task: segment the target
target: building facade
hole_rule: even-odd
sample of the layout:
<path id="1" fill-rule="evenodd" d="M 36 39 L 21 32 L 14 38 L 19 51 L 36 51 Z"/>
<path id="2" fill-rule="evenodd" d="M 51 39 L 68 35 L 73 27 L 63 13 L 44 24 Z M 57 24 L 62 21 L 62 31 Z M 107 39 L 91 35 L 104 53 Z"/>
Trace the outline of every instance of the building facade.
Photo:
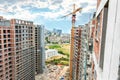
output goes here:
<path id="1" fill-rule="evenodd" d="M 80 56 L 80 51 L 81 47 L 80 49 L 81 45 L 80 47 L 81 43 L 81 27 L 76 27 L 74 31 L 74 44 L 73 48 L 74 46 L 73 58 L 73 62 L 72 63 L 73 67 L 72 76 L 72 80 L 78 80 L 79 69 L 80 65 L 79 66 Z"/>
<path id="2" fill-rule="evenodd" d="M 53 31 L 54 35 L 61 36 L 62 32 L 63 31 L 59 29 L 55 29 L 54 27 Z"/>
<path id="3" fill-rule="evenodd" d="M 119 45 L 120 37 L 120 26 L 119 28 L 120 22 L 120 8 L 119 10 L 120 5 L 120 1 L 118 0 L 97 0 L 97 4 L 96 21 L 96 25 L 94 35 L 94 42 L 93 46 L 94 44 L 93 61 L 93 73 L 94 77 L 93 75 L 93 80 L 120 80 L 119 76 L 120 77 L 119 73 L 120 69 L 120 43 Z"/>
<path id="4" fill-rule="evenodd" d="M 32 79 L 34 80 L 35 79 L 35 75 L 34 71 L 35 73 L 34 59 L 35 49 L 34 34 L 34 29 L 33 22 L 29 21 L 20 20 L 16 19 L 13 19 L 9 22 L 11 22 L 11 26 L 12 28 L 11 33 L 12 31 L 11 36 L 12 40 L 13 39 L 11 43 L 12 43 L 12 48 L 14 60 L 14 66 L 15 72 L 13 73 L 15 73 L 14 77 L 15 75 L 15 80 L 20 79 L 20 80 L 24 79 L 23 80 L 27 79 L 32 80 Z"/>
<path id="5" fill-rule="evenodd" d="M 72 29 L 71 46 L 71 50 L 72 56 L 70 53 L 70 73 L 71 77 L 70 75 L 70 80 L 91 80 L 92 74 L 92 51 L 93 47 L 92 49 L 93 45 L 92 46 L 93 38 L 93 31 L 94 31 L 93 27 L 90 27 L 90 25 L 91 25 L 95 22 L 90 22 L 90 23 L 83 26 L 82 25 L 78 27 L 73 27 Z"/>
<path id="6" fill-rule="evenodd" d="M 71 32 L 71 38 L 70 43 L 71 41 L 70 45 L 71 43 L 70 50 L 70 61 L 69 59 L 70 65 L 69 63 L 70 69 L 69 80 L 72 80 L 73 67 L 73 63 L 72 65 L 73 61 L 74 49 L 74 35 L 75 27 L 72 27 Z"/>
<path id="7" fill-rule="evenodd" d="M 14 72 L 14 61 L 12 60 L 14 60 L 13 56 L 12 45 L 11 40 L 12 42 L 12 35 L 11 37 L 12 30 L 11 32 L 12 28 L 10 25 L 10 21 L 8 20 L 4 20 L 2 16 L 0 18 L 0 79 L 3 80 L 13 80 L 14 78 L 15 73 Z"/>
<path id="8" fill-rule="evenodd" d="M 45 65 L 45 45 L 44 40 L 45 42 L 44 37 L 44 26 L 40 25 L 35 25 L 35 66 L 36 74 L 43 73 Z"/>
<path id="9" fill-rule="evenodd" d="M 19 19 L 4 20 L 1 16 L 0 27 L 0 43 L 1 41 L 0 48 L 0 68 L 1 66 L 0 75 L 0 79 L 3 80 L 34 80 L 35 78 L 35 76 L 34 71 L 35 73 L 34 58 L 35 49 L 34 40 L 34 34 L 33 30 L 34 30 L 33 22 L 30 21 L 18 20 Z"/>

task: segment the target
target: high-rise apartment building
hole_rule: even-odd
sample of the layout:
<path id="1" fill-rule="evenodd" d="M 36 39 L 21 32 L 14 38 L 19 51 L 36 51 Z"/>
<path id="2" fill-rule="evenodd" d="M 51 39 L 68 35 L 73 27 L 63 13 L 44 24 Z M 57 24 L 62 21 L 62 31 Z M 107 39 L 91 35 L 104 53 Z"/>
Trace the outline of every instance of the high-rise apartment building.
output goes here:
<path id="1" fill-rule="evenodd" d="M 91 65 L 92 60 L 91 62 L 92 50 L 92 42 L 90 37 L 90 33 L 91 35 L 93 34 L 89 31 L 91 31 L 90 28 L 90 24 L 85 24 L 83 28 L 82 26 L 81 37 L 81 50 L 80 54 L 81 52 L 80 59 L 80 63 L 79 61 L 80 67 L 80 69 L 79 74 L 80 72 L 79 79 L 77 80 L 91 80 L 92 70 L 92 66 L 91 68 L 92 63 Z"/>
<path id="2" fill-rule="evenodd" d="M 81 43 L 81 27 L 74 27 L 74 38 L 73 36 L 74 40 L 73 51 L 74 49 L 73 55 L 72 68 L 72 80 L 78 80 L 79 70 L 80 64 L 79 66 L 80 56 L 80 51 L 81 47 L 80 49 L 81 45 L 80 47 Z"/>
<path id="3" fill-rule="evenodd" d="M 58 36 L 61 36 L 62 32 L 63 31 L 59 29 L 55 29 L 54 27 L 53 32 L 54 34 Z"/>
<path id="4" fill-rule="evenodd" d="M 12 31 L 11 35 L 13 36 L 12 39 L 13 39 L 12 43 L 13 49 L 12 51 L 14 51 L 14 56 L 13 54 L 14 59 L 15 63 L 14 61 L 15 73 L 15 80 L 17 79 L 22 80 L 26 80 L 26 79 L 30 80 L 34 80 L 35 76 L 34 70 L 35 72 L 34 59 L 35 50 L 34 35 L 34 29 L 33 22 L 29 21 L 20 20 L 16 19 L 12 19 L 11 22 Z"/>
<path id="5" fill-rule="evenodd" d="M 0 68 L 1 66 L 0 73 L 0 79 L 3 80 L 34 80 L 35 78 L 35 74 L 34 57 L 35 52 L 34 33 L 34 29 L 33 22 L 29 21 L 26 21 L 17 19 L 5 20 L 1 17 L 0 22 L 0 44 L 1 42 L 0 47 Z"/>
<path id="6" fill-rule="evenodd" d="M 10 21 L 8 20 L 4 20 L 2 16 L 0 18 L 0 80 L 13 80 L 15 73 L 13 73 L 14 71 L 14 56 L 13 58 L 14 52 L 12 50 L 13 47 L 11 41 L 12 43 L 12 34 L 11 36 L 12 31 L 12 27 L 10 25 Z"/>
<path id="7" fill-rule="evenodd" d="M 71 43 L 70 50 L 70 61 L 69 59 L 70 63 L 69 67 L 70 65 L 70 69 L 69 80 L 72 80 L 72 76 L 73 68 L 73 63 L 72 65 L 73 61 L 74 49 L 74 33 L 75 29 L 76 28 L 72 27 L 71 32 L 71 39 L 70 43 L 71 41 L 70 45 Z"/>
<path id="8" fill-rule="evenodd" d="M 80 46 L 80 52 L 79 63 L 80 67 L 79 65 L 79 70 L 78 74 L 79 72 L 78 79 L 75 80 L 89 80 L 84 78 L 88 77 L 86 76 L 87 72 L 87 57 L 86 57 L 88 54 L 88 42 L 87 44 L 88 40 L 87 37 L 88 39 L 88 30 L 87 32 L 88 25 L 84 25 L 86 26 L 81 27 L 81 33 L 80 38 L 81 42 L 79 43 L 82 44 L 78 46 Z"/>
<path id="9" fill-rule="evenodd" d="M 43 73 L 45 66 L 45 45 L 44 40 L 45 42 L 44 35 L 44 26 L 42 25 L 36 25 L 35 28 L 35 69 L 36 67 L 35 71 L 36 69 L 36 74 Z"/>
<path id="10" fill-rule="evenodd" d="M 120 8 L 119 10 L 120 4 L 120 0 L 97 0 L 97 6 L 96 19 L 94 39 L 94 44 L 93 61 L 93 76 L 94 74 L 93 80 L 120 80 L 120 42 L 119 44 L 120 38 Z"/>
<path id="11" fill-rule="evenodd" d="M 91 40 L 90 40 L 93 35 L 92 30 L 93 32 L 93 27 L 90 28 L 90 25 L 88 24 L 84 25 L 84 26 L 82 25 L 78 27 L 74 27 L 72 28 L 72 32 L 71 36 L 72 34 L 71 41 L 71 47 L 70 62 L 70 80 L 91 80 L 92 70 L 91 64 L 92 60 L 91 62 L 92 45 L 89 44 L 92 44 Z M 92 22 L 91 23 L 92 25 Z"/>

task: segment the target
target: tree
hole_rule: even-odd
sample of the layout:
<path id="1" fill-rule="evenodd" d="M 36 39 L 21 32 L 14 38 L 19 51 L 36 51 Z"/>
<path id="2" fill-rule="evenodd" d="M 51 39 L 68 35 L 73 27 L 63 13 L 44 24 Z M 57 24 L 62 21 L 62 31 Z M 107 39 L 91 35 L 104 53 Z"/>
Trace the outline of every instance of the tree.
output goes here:
<path id="1" fill-rule="evenodd" d="M 47 43 L 50 43 L 50 40 L 49 42 L 48 37 L 45 38 L 45 39 Z"/>

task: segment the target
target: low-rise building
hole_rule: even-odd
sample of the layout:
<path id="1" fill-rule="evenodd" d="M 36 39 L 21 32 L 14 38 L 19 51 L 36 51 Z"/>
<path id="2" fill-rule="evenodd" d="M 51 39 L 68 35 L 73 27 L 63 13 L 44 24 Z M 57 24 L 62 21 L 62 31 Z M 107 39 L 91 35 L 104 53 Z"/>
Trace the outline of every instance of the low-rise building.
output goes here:
<path id="1" fill-rule="evenodd" d="M 57 50 L 53 49 L 49 49 L 45 51 L 46 56 L 46 60 L 51 58 L 51 57 L 59 55 Z"/>

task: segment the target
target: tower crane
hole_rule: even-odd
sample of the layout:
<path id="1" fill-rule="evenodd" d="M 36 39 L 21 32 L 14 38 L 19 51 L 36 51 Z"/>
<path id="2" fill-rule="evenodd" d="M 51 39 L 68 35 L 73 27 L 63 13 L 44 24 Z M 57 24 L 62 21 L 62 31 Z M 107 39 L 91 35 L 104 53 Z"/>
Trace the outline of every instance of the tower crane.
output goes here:
<path id="1" fill-rule="evenodd" d="M 73 4 L 73 11 L 70 13 L 60 18 L 68 17 L 66 16 L 72 15 L 72 27 L 75 27 L 76 15 L 76 14 L 79 10 L 81 13 L 82 8 L 79 8 L 75 9 L 75 4 Z"/>

